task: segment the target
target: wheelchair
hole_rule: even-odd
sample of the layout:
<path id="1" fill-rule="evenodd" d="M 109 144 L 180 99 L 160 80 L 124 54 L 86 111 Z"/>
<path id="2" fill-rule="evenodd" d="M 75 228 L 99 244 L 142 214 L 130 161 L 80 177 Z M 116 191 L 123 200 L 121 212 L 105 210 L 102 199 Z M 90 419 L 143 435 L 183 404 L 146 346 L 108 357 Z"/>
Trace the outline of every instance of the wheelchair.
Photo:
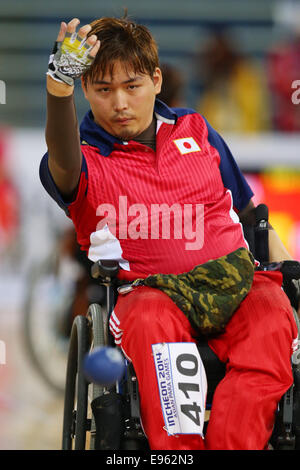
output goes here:
<path id="1" fill-rule="evenodd" d="M 62 450 L 149 450 L 148 443 L 143 431 L 140 420 L 138 384 L 132 364 L 127 362 L 126 371 L 123 378 L 111 387 L 105 387 L 88 381 L 83 370 L 83 360 L 86 354 L 98 346 L 113 345 L 113 339 L 109 332 L 108 323 L 117 295 L 115 283 L 119 269 L 118 262 L 110 260 L 100 260 L 91 267 L 91 275 L 103 286 L 103 297 L 89 306 L 86 316 L 79 315 L 74 320 L 71 332 L 67 362 L 64 405 L 62 444 Z M 300 353 L 299 348 L 294 354 L 291 361 L 295 381 L 279 402 L 273 433 L 270 442 L 271 448 L 275 450 L 300 450 Z M 245 237 L 256 260 L 260 261 L 262 269 L 274 269 L 273 264 L 268 261 L 268 207 L 262 204 L 255 209 L 256 221 L 255 226 L 243 226 Z M 210 409 L 214 392 L 218 384 L 225 374 L 225 366 L 209 347 L 205 340 L 197 344 L 206 372 L 208 387 L 206 405 L 206 410 Z M 300 325 L 295 308 L 294 313 L 300 335 Z"/>

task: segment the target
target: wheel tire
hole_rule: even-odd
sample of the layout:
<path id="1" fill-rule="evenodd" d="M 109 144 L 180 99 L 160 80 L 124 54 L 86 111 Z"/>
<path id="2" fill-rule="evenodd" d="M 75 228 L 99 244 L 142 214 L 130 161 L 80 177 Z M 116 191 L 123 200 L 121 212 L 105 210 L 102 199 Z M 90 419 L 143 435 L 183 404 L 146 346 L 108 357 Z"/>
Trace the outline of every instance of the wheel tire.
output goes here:
<path id="1" fill-rule="evenodd" d="M 62 396 L 64 392 L 65 357 L 67 354 L 67 339 L 62 339 L 52 330 L 46 333 L 52 336 L 47 337 L 47 341 L 52 344 L 52 352 L 54 347 L 56 348 L 59 342 L 61 349 L 58 359 L 60 364 L 59 373 L 51 368 L 49 369 L 45 355 L 40 351 L 39 341 L 40 335 L 36 331 L 36 326 L 37 320 L 43 316 L 49 318 L 53 318 L 54 311 L 44 312 L 37 308 L 34 300 L 42 295 L 39 291 L 39 282 L 55 274 L 57 260 L 55 256 L 52 256 L 32 268 L 28 282 L 27 290 L 27 295 L 25 299 L 24 308 L 24 312 L 21 329 L 22 333 L 25 352 L 32 365 L 37 373 L 51 390 Z M 66 312 L 73 301 L 71 297 L 65 306 Z M 41 334 L 45 335 L 45 324 L 43 324 Z M 36 316 L 37 311 L 39 315 Z"/>
<path id="2" fill-rule="evenodd" d="M 86 317 L 82 316 L 76 317 L 73 324 L 71 333 L 68 357 L 66 379 L 64 408 L 62 450 L 84 450 L 86 446 L 86 435 L 89 427 L 88 414 L 88 406 L 89 384 L 84 374 L 83 367 L 83 360 L 85 355 L 91 350 L 97 347 L 107 344 L 107 337 L 108 329 L 105 311 L 99 304 L 92 304 L 89 308 Z M 103 394 L 104 387 L 96 384 L 90 384 L 91 392 L 91 401 L 95 398 Z M 95 450 L 95 424 L 92 416 L 90 427 L 91 432 L 90 441 L 90 449 Z"/>
<path id="3" fill-rule="evenodd" d="M 88 401 L 88 383 L 84 375 L 83 368 L 83 360 L 85 355 L 89 349 L 90 339 L 89 335 L 90 331 L 88 320 L 85 316 L 77 316 L 74 321 L 72 328 L 70 342 L 67 366 L 64 408 L 62 450 L 72 450 L 74 445 L 74 450 L 84 450 L 86 443 L 86 434 L 88 427 L 87 413 Z M 77 411 L 74 410 L 77 402 Z"/>
<path id="4" fill-rule="evenodd" d="M 92 334 L 92 345 L 91 350 L 98 347 L 108 345 L 108 333 L 107 316 L 106 312 L 103 307 L 98 304 L 91 304 L 88 310 L 87 317 L 91 326 Z M 92 414 L 91 425 L 90 448 L 92 450 L 99 450 L 97 445 L 96 434 L 96 429 L 95 420 Z M 98 384 L 90 384 L 91 390 L 91 402 L 96 398 L 102 395 L 105 389 L 104 387 Z"/>

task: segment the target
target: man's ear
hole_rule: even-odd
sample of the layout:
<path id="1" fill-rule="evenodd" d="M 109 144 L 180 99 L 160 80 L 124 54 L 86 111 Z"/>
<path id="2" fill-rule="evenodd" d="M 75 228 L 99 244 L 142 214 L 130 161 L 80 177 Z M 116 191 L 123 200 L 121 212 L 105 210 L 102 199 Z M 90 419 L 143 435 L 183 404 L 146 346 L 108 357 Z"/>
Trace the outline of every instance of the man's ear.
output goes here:
<path id="1" fill-rule="evenodd" d="M 156 95 L 160 93 L 162 84 L 162 73 L 160 68 L 158 67 L 156 67 L 156 68 L 153 75 L 153 81 L 155 89 L 155 91 Z"/>

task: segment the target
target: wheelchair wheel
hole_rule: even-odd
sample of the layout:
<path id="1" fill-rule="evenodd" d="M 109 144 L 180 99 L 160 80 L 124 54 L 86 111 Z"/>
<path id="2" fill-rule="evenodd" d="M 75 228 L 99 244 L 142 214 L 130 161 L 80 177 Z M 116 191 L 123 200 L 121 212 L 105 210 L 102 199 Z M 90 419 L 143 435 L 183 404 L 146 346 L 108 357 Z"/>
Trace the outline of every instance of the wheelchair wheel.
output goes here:
<path id="1" fill-rule="evenodd" d="M 89 327 L 87 318 L 83 316 L 77 316 L 74 321 L 72 328 L 69 349 L 66 378 L 64 408 L 62 450 L 66 450 L 80 450 L 84 450 L 86 443 L 86 433 L 88 429 L 87 411 L 88 395 L 88 383 L 84 375 L 82 367 L 83 359 L 89 348 Z"/>
<path id="2" fill-rule="evenodd" d="M 96 449 L 96 427 L 94 417 L 91 411 L 91 405 L 95 399 L 103 395 L 105 389 L 101 385 L 95 384 L 89 384 L 83 372 L 83 360 L 85 355 L 94 348 L 100 346 L 107 344 L 107 324 L 105 312 L 101 306 L 97 304 L 92 304 L 89 308 L 86 317 L 82 316 L 77 316 L 74 321 L 71 333 L 67 365 L 64 408 L 62 450 L 84 450 L 88 444 L 87 433 L 90 432 L 89 449 Z"/>
<path id="3" fill-rule="evenodd" d="M 63 395 L 66 370 L 66 361 L 69 337 L 65 333 L 62 328 L 66 321 L 73 302 L 75 281 L 66 276 L 60 275 L 59 268 L 65 268 L 64 260 L 59 261 L 55 255 L 52 255 L 32 267 L 28 281 L 24 306 L 24 314 L 22 318 L 22 333 L 26 355 L 40 378 L 56 393 Z"/>
<path id="4" fill-rule="evenodd" d="M 91 327 L 92 339 L 91 337 L 92 342 L 90 350 L 101 346 L 108 345 L 108 333 L 107 316 L 103 309 L 100 305 L 96 304 L 92 304 L 89 308 L 87 314 L 88 321 Z M 89 395 L 89 403 L 93 403 L 97 398 L 103 395 L 105 388 L 98 384 L 90 384 Z M 96 429 L 96 425 L 94 417 L 94 413 L 90 413 L 92 414 L 91 420 L 90 437 L 90 449 L 95 450 L 98 446 L 97 442 Z"/>
<path id="5" fill-rule="evenodd" d="M 80 316 L 76 317 L 72 328 L 68 358 L 64 411 L 62 448 L 66 450 L 83 450 L 87 448 L 91 450 L 116 450 L 120 449 L 135 450 L 145 448 L 145 439 L 138 423 L 139 419 L 133 418 L 130 413 L 130 402 L 126 402 L 130 395 L 136 395 L 137 391 L 133 394 L 128 388 L 128 384 L 133 383 L 127 368 L 127 373 L 122 381 L 108 388 L 97 384 L 88 383 L 83 373 L 82 364 L 85 354 L 97 347 L 109 345 L 108 320 L 106 309 L 98 304 L 93 304 L 89 307 L 86 317 Z M 119 388 L 126 392 L 125 396 L 119 393 Z"/>

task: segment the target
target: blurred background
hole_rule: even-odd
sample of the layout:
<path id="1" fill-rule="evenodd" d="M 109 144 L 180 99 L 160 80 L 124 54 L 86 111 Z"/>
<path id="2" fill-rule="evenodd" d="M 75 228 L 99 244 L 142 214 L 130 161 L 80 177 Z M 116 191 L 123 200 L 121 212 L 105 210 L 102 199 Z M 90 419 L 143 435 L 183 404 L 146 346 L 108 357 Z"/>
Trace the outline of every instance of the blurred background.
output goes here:
<path id="1" fill-rule="evenodd" d="M 87 299 L 71 297 L 86 287 L 83 269 L 76 260 L 73 233 L 67 218 L 46 194 L 39 181 L 39 162 L 46 149 L 44 138 L 45 114 L 45 76 L 49 54 L 61 22 L 77 16 L 83 25 L 100 16 L 122 16 L 125 6 L 134 19 L 147 25 L 158 42 L 165 83 L 161 98 L 171 105 L 192 107 L 202 113 L 224 137 L 255 193 L 254 202 L 266 202 L 270 209 L 270 221 L 295 259 L 300 259 L 300 2 L 285 0 L 184 0 L 150 0 L 116 0 L 109 2 L 102 0 L 48 0 L 0 0 L 0 449 L 59 449 L 61 440 L 62 404 L 62 391 L 68 330 L 69 325 L 61 321 L 63 315 L 73 314 L 75 302 L 79 312 Z M 88 108 L 78 84 L 75 91 L 79 121 Z M 74 302 L 66 314 L 66 297 Z"/>

